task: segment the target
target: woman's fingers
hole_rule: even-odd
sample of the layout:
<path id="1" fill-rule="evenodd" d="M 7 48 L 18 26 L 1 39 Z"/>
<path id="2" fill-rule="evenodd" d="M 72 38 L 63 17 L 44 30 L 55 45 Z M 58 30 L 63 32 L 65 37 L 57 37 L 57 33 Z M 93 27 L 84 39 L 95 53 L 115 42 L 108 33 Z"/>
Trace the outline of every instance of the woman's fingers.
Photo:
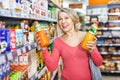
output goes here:
<path id="1" fill-rule="evenodd" d="M 94 37 L 94 41 L 89 41 L 86 46 L 90 49 L 89 52 L 92 52 L 96 47 L 97 39 L 98 38 Z"/>
<path id="2" fill-rule="evenodd" d="M 87 46 L 90 50 L 90 52 L 94 50 L 96 47 L 96 41 L 92 42 L 89 42 L 88 41 Z"/>

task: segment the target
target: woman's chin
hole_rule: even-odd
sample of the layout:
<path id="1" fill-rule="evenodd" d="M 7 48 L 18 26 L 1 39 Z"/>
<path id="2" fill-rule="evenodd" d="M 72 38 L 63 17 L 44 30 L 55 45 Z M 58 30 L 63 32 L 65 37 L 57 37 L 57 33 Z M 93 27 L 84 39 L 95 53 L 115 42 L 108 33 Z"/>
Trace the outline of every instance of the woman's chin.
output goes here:
<path id="1" fill-rule="evenodd" d="M 70 30 L 66 29 L 63 29 L 63 32 L 68 32 Z"/>

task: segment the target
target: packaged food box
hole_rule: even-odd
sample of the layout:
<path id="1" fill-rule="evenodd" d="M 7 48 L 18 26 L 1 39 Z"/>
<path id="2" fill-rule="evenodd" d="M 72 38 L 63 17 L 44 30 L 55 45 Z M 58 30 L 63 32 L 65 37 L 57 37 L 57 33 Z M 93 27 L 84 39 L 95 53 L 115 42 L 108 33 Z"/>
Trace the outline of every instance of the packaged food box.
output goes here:
<path id="1" fill-rule="evenodd" d="M 10 47 L 11 51 L 14 50 L 16 50 L 16 36 L 15 29 L 10 29 Z"/>
<path id="2" fill-rule="evenodd" d="M 0 30 L 0 34 L 1 46 L 1 52 L 3 55 L 6 51 L 10 51 L 10 33 L 9 29 L 2 29 Z"/>

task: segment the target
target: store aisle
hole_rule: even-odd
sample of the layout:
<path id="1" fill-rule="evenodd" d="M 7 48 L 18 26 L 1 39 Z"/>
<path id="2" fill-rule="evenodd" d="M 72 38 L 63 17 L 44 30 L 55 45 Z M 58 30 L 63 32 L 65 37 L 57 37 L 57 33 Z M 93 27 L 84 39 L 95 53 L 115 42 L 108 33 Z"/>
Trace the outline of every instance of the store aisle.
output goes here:
<path id="1" fill-rule="evenodd" d="M 108 75 L 110 76 L 104 75 L 103 76 L 103 80 L 120 80 L 120 76 L 114 76 L 110 75 L 112 76 Z"/>

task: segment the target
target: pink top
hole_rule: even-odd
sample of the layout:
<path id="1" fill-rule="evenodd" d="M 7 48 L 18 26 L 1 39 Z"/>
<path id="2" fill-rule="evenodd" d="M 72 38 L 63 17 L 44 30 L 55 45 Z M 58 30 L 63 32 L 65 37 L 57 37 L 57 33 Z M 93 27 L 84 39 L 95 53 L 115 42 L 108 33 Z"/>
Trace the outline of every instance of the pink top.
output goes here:
<path id="1" fill-rule="evenodd" d="M 54 45 L 52 54 L 51 57 L 48 53 L 48 50 L 42 50 L 45 63 L 47 67 L 51 72 L 57 68 L 58 66 L 58 64 L 60 56 L 62 57 L 63 65 L 62 75 L 61 80 L 92 80 L 91 77 L 91 75 L 88 62 L 88 57 L 87 52 L 83 49 L 81 47 L 79 43 L 77 46 L 73 47 L 67 44 L 60 38 L 56 38 L 54 41 Z M 99 53 L 97 49 L 95 49 L 91 54 L 91 56 L 95 64 L 95 65 L 100 66 L 102 63 L 102 58 Z"/>

